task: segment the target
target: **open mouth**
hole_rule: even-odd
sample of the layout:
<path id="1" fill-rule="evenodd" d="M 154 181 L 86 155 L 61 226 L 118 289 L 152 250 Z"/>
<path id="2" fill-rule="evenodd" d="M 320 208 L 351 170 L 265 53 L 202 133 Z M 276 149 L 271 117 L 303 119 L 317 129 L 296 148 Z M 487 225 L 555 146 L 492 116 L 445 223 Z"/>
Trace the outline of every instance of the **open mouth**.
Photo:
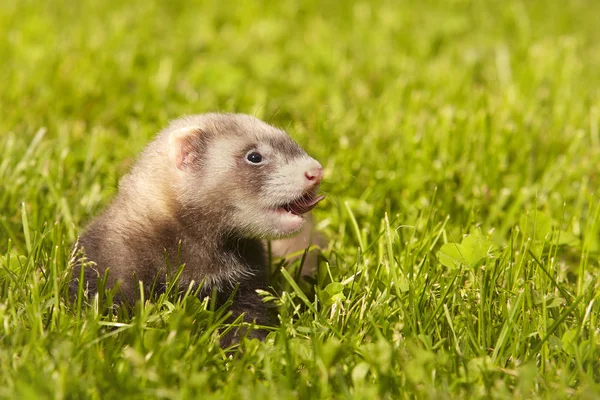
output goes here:
<path id="1" fill-rule="evenodd" d="M 323 195 L 316 196 L 316 194 L 312 192 L 309 192 L 298 198 L 289 203 L 282 205 L 279 207 L 290 213 L 297 215 L 301 215 L 311 211 L 315 206 L 326 197 Z"/>

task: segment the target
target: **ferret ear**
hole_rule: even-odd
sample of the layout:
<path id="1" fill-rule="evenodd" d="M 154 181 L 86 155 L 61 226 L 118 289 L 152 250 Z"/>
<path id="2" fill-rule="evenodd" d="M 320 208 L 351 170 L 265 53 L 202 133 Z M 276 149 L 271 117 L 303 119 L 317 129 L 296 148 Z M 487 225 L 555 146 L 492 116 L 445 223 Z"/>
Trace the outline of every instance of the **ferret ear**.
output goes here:
<path id="1" fill-rule="evenodd" d="M 171 158 L 179 170 L 184 170 L 195 164 L 200 155 L 200 137 L 201 133 L 198 128 L 184 128 L 171 133 L 169 140 L 170 142 L 170 152 Z"/>

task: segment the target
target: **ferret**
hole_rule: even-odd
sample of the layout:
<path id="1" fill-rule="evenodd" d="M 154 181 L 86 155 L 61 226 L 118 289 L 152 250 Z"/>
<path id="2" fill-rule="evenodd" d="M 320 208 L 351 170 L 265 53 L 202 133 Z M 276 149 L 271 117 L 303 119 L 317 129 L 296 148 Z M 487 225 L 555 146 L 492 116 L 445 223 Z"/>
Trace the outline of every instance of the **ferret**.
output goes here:
<path id="1" fill-rule="evenodd" d="M 267 309 L 255 291 L 267 286 L 267 264 L 264 240 L 286 238 L 302 230 L 306 215 L 326 196 L 318 194 L 323 172 L 321 164 L 310 156 L 283 131 L 249 115 L 212 113 L 184 117 L 173 121 L 148 144 L 130 170 L 120 181 L 116 198 L 99 217 L 93 220 L 81 236 L 76 246 L 79 257 L 74 269 L 70 292 L 77 292 L 83 267 L 84 288 L 90 295 L 97 292 L 99 279 L 103 279 L 108 270 L 106 287 L 118 287 L 117 301 L 133 304 L 139 295 L 139 281 L 145 289 L 165 287 L 168 261 L 175 267 L 184 265 L 178 283 L 182 291 L 191 284 L 202 285 L 201 293 L 210 294 L 215 288 L 220 299 L 227 299 L 235 292 L 231 308 L 232 318 L 244 314 L 244 320 L 263 325 L 270 325 Z M 250 336 L 264 338 L 265 331 L 255 330 Z"/>

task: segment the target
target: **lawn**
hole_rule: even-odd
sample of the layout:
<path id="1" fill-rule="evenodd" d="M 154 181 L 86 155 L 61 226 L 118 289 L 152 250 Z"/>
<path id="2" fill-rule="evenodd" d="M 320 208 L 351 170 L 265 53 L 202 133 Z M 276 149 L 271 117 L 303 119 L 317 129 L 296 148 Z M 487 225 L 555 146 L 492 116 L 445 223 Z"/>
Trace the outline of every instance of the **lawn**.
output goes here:
<path id="1" fill-rule="evenodd" d="M 0 397 L 9 399 L 78 398 L 251 398 L 599 398 L 600 390 L 600 32 L 597 27 L 600 1 L 457 0 L 333 2 L 279 0 L 270 2 L 196 1 L 56 1 L 2 0 L 0 12 Z M 147 142 L 173 117 L 210 111 L 244 112 L 284 128 L 324 166 L 326 200 L 315 212 L 318 228 L 328 239 L 316 275 L 298 278 L 299 262 L 273 262 L 272 290 L 263 299 L 279 309 L 279 322 L 265 342 L 244 340 L 235 348 L 221 349 L 218 335 L 226 310 L 215 308 L 209 298 L 162 296 L 138 304 L 132 315 L 111 311 L 103 298 L 72 304 L 67 297 L 72 244 L 87 222 L 113 198 L 118 181 Z"/>

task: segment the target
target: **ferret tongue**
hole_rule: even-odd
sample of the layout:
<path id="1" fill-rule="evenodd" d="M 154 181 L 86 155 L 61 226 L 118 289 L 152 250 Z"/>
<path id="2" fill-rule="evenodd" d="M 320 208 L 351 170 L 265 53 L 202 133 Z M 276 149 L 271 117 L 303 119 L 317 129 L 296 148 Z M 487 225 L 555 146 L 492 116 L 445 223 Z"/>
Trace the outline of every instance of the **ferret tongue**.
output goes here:
<path id="1" fill-rule="evenodd" d="M 321 201 L 325 198 L 324 194 L 310 199 L 301 198 L 289 204 L 289 210 L 295 214 L 304 214 L 310 211 Z"/>

